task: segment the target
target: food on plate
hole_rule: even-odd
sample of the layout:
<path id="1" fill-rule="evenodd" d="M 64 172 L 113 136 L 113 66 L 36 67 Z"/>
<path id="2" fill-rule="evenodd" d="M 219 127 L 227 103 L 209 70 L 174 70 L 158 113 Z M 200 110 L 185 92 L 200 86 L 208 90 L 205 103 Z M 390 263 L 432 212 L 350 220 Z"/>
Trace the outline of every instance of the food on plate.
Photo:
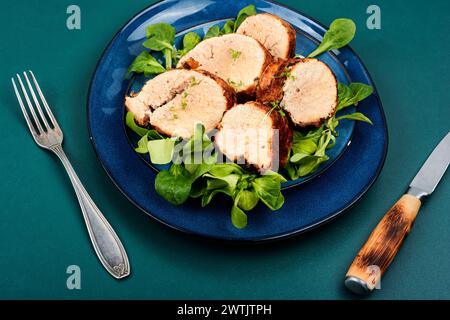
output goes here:
<path id="1" fill-rule="evenodd" d="M 307 127 L 311 126 L 320 127 L 324 122 L 335 114 L 338 101 L 338 84 L 335 76 L 329 67 L 324 63 L 319 60 L 311 58 L 305 59 L 294 59 L 287 61 L 280 60 L 276 61 L 266 69 L 259 84 L 257 92 L 257 101 L 264 103 L 277 102 L 282 109 L 286 111 L 294 124 L 300 127 Z"/>
<path id="2" fill-rule="evenodd" d="M 210 27 L 204 35 L 193 31 L 184 34 L 181 42 L 176 40 L 176 30 L 170 24 L 158 23 L 146 29 L 147 38 L 142 45 L 147 49 L 137 56 L 128 69 L 128 75 L 139 73 L 154 78 L 147 81 L 141 90 L 124 98 L 127 110 L 126 125 L 140 137 L 135 152 L 149 156 L 153 164 L 171 165 L 160 170 L 155 180 L 155 191 L 173 205 L 181 205 L 191 198 L 201 199 L 201 206 L 207 206 L 217 194 L 229 196 L 231 204 L 231 223 L 240 230 L 247 225 L 247 212 L 254 209 L 261 202 L 274 212 L 282 207 L 285 200 L 281 192 L 285 177 L 295 180 L 316 172 L 322 164 L 329 160 L 327 153 L 339 138 L 338 127 L 342 120 L 372 121 L 361 113 L 339 113 L 346 107 L 354 106 L 372 94 L 373 88 L 363 83 L 339 84 L 331 69 L 324 63 L 314 57 L 328 51 L 341 48 L 350 42 L 355 34 L 355 24 L 349 19 L 337 19 L 331 25 L 318 48 L 308 55 L 299 48 L 299 54 L 295 56 L 296 32 L 288 23 L 275 15 L 267 13 L 257 14 L 255 6 L 251 5 L 240 10 L 236 18 Z"/>
<path id="3" fill-rule="evenodd" d="M 205 71 L 195 70 L 174 69 L 159 75 L 148 81 L 139 92 L 125 98 L 125 104 L 128 110 L 134 114 L 137 123 L 144 126 L 149 124 L 160 133 L 170 136 L 176 136 L 184 138 L 192 137 L 196 123 L 202 123 L 208 132 L 216 127 L 220 122 L 225 111 L 233 106 L 236 101 L 234 90 L 223 80 Z"/>
<path id="4" fill-rule="evenodd" d="M 246 18 L 237 30 L 237 33 L 249 36 L 257 40 L 269 50 L 273 57 L 285 59 L 291 58 L 295 54 L 296 38 L 296 33 L 294 28 L 289 23 L 277 16 L 269 13 L 260 13 Z"/>
<path id="5" fill-rule="evenodd" d="M 267 49 L 256 40 L 247 36 L 233 33 L 217 37 L 210 38 L 201 42 L 194 48 L 180 59 L 177 66 L 192 69 L 200 69 L 208 71 L 226 81 L 230 86 L 234 88 L 239 97 L 250 97 L 254 96 L 255 91 L 258 80 L 266 67 L 270 63 L 272 58 Z"/>
<path id="6" fill-rule="evenodd" d="M 248 103 L 238 105 L 226 112 L 219 126 L 219 130 L 215 138 L 215 143 L 219 150 L 229 159 L 236 161 L 240 160 L 262 172 L 269 170 L 278 171 L 278 167 L 283 167 L 287 162 L 292 140 L 292 131 L 288 124 L 287 118 L 274 109 L 257 102 L 246 102 Z"/>

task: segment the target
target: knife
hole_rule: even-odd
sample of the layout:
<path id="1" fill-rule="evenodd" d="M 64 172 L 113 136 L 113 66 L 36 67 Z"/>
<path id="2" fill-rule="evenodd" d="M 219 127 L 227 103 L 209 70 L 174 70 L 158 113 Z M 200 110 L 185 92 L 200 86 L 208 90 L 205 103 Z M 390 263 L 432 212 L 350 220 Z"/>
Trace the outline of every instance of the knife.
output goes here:
<path id="1" fill-rule="evenodd" d="M 421 206 L 423 199 L 432 194 L 438 184 L 443 176 L 450 163 L 450 131 L 441 141 L 428 158 L 410 184 L 408 190 L 386 214 L 373 231 L 366 242 L 361 249 L 346 274 L 345 285 L 349 290 L 357 294 L 368 294 L 379 285 L 382 276 L 390 265 L 401 246 L 405 237 L 410 231 L 414 221 Z"/>

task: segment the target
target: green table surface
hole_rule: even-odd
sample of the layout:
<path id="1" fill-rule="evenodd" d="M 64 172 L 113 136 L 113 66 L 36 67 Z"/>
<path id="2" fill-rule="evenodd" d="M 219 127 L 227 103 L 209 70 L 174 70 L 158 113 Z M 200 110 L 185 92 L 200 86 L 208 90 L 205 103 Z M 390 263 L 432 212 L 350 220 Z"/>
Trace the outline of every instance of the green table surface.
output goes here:
<path id="1" fill-rule="evenodd" d="M 100 54 L 118 29 L 133 15 L 153 2 L 148 0 L 49 1 L 19 0 L 2 4 L 0 15 L 0 98 L 1 105 L 0 176 L 0 298 L 110 299 L 350 299 L 355 297 L 343 287 L 344 276 L 357 251 L 385 212 L 402 193 L 433 147 L 449 130 L 450 71 L 448 57 L 450 50 L 450 1 L 351 0 L 345 1 L 323 0 L 281 1 L 327 24 L 339 17 L 354 18 L 359 30 L 352 46 L 365 62 L 378 87 L 387 118 L 390 138 L 388 156 L 380 177 L 368 193 L 348 212 L 325 226 L 295 238 L 275 243 L 258 245 L 235 245 L 206 241 L 169 230 L 134 207 L 113 185 L 103 170 L 89 141 L 86 119 L 86 98 L 89 82 Z M 131 261 L 132 275 L 124 281 L 115 281 L 103 269 L 93 252 L 72 187 L 57 159 L 35 145 L 26 127 L 11 87 L 10 76 L 29 68 L 35 71 L 65 133 L 65 149 L 85 186 L 122 239 Z M 446 175 L 431 199 L 424 204 L 412 232 L 382 281 L 382 288 L 366 299 L 450 299 L 450 174 Z M 66 28 L 66 8 L 71 4 L 79 4 L 82 15 L 82 30 L 70 31 Z M 381 7 L 382 30 L 366 29 L 367 7 L 375 3 Z M 81 267 L 81 290 L 68 290 L 66 269 L 70 264 Z"/>

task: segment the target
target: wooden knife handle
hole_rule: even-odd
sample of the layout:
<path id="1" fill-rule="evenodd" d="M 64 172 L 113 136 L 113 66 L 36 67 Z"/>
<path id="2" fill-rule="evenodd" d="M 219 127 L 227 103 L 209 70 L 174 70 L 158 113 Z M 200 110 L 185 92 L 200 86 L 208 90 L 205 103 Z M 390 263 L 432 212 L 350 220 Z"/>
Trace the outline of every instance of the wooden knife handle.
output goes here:
<path id="1" fill-rule="evenodd" d="M 405 193 L 398 201 L 386 214 L 371 234 L 366 242 L 363 246 L 347 272 L 345 283 L 348 289 L 359 294 L 366 294 L 373 290 L 380 282 L 381 277 L 390 265 L 401 246 L 405 237 L 410 231 L 421 205 L 421 201 L 416 197 Z"/>

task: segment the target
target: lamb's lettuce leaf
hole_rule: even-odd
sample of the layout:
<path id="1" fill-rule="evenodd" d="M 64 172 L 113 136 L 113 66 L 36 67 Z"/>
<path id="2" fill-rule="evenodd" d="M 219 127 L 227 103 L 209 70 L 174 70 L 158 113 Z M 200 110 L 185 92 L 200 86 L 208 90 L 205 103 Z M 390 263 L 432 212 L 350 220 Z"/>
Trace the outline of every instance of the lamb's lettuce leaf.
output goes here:
<path id="1" fill-rule="evenodd" d="M 310 53 L 308 57 L 315 57 L 325 52 L 341 48 L 345 46 L 352 41 L 355 35 L 356 31 L 356 26 L 354 22 L 350 19 L 337 19 L 332 22 L 329 29 L 325 34 L 321 43 L 317 49 Z"/>
<path id="2" fill-rule="evenodd" d="M 220 36 L 221 31 L 219 26 L 215 25 L 215 26 L 210 27 L 204 37 L 204 40 L 215 37 Z"/>
<path id="3" fill-rule="evenodd" d="M 190 173 L 185 169 L 183 165 L 179 164 L 173 164 L 169 170 L 163 170 L 159 172 L 155 180 L 155 186 L 156 192 L 166 199 L 166 200 L 175 205 L 179 205 L 185 202 L 189 198 L 193 181 Z"/>
<path id="4" fill-rule="evenodd" d="M 170 163 L 172 160 L 174 151 L 175 141 L 174 139 L 161 139 L 157 140 L 153 140 L 148 142 L 148 150 L 150 157 L 152 163 L 162 165 Z"/>
<path id="5" fill-rule="evenodd" d="M 237 19 L 232 19 L 227 21 L 222 28 L 221 30 L 219 26 L 213 26 L 209 28 L 204 38 L 207 39 L 227 34 L 235 33 L 244 20 L 248 17 L 257 14 L 255 5 L 250 5 L 240 10 L 236 18 Z"/>
<path id="6" fill-rule="evenodd" d="M 173 56 L 175 52 L 174 43 L 176 30 L 172 25 L 165 23 L 159 23 L 148 26 L 146 30 L 147 36 L 147 40 L 143 44 L 143 46 L 154 51 L 162 52 L 165 57 L 166 65 L 166 69 L 168 70 L 172 68 L 173 60 Z"/>
<path id="7" fill-rule="evenodd" d="M 178 60 L 194 48 L 197 44 L 201 42 L 201 37 L 195 32 L 188 32 L 183 38 L 183 49 L 177 50 L 176 52 L 176 56 L 177 60 Z"/>
<path id="8" fill-rule="evenodd" d="M 125 120 L 127 127 L 137 134 L 142 137 L 147 135 L 148 140 L 152 140 L 163 139 L 165 138 L 155 130 L 144 128 L 137 125 L 135 121 L 135 117 L 133 113 L 129 111 L 128 111 L 126 115 L 126 120 Z"/>
<path id="9" fill-rule="evenodd" d="M 133 73 L 143 73 L 147 77 L 153 74 L 159 74 L 165 72 L 166 70 L 149 52 L 145 51 L 138 55 L 129 67 L 126 76 L 129 77 Z"/>
<path id="10" fill-rule="evenodd" d="M 256 14 L 256 8 L 254 5 L 250 5 L 240 10 L 234 24 L 234 32 L 236 32 L 236 31 L 245 19 L 248 17 Z"/>
<path id="11" fill-rule="evenodd" d="M 339 121 L 345 119 L 354 120 L 368 123 L 372 125 L 373 125 L 373 123 L 368 117 L 361 113 L 358 112 L 354 112 L 356 113 L 341 116 L 335 119 Z"/>
<path id="12" fill-rule="evenodd" d="M 234 204 L 231 211 L 231 221 L 234 227 L 238 229 L 243 229 L 247 226 L 248 222 L 248 217 L 246 213 L 241 209 L 239 207 L 237 204 Z"/>

